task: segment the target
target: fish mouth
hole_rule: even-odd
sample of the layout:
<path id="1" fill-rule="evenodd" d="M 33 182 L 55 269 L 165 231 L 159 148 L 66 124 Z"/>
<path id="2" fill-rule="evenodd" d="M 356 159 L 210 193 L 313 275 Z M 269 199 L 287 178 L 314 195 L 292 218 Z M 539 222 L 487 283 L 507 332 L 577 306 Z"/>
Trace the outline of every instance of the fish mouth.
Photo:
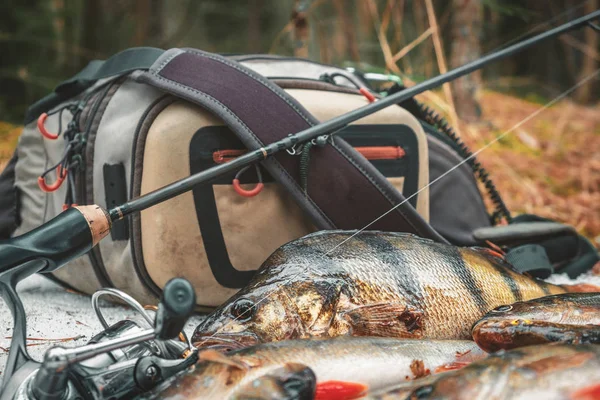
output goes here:
<path id="1" fill-rule="evenodd" d="M 261 341 L 253 334 L 247 333 L 245 334 L 221 334 L 217 335 L 201 334 L 194 335 L 193 339 L 193 346 L 201 350 L 211 349 L 225 352 L 237 350 L 258 344 Z"/>
<path id="2" fill-rule="evenodd" d="M 518 347 L 519 346 L 513 342 L 517 340 L 519 324 L 515 325 L 512 321 L 482 320 L 473 325 L 472 334 L 473 339 L 481 349 L 489 353 Z"/>

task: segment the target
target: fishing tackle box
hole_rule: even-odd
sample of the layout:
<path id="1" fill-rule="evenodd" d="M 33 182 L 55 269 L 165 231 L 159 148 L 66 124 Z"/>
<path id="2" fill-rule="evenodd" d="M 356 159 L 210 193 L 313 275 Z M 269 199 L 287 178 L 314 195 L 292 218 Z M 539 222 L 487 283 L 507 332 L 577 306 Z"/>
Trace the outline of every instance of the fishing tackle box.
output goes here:
<path id="1" fill-rule="evenodd" d="M 109 236 L 84 257 L 55 272 L 53 278 L 78 291 L 92 293 L 101 287 L 118 287 L 142 302 L 154 303 L 167 281 L 175 276 L 188 278 L 195 287 L 200 310 L 216 307 L 245 285 L 262 262 L 282 244 L 320 229 L 359 229 L 400 203 L 398 209 L 378 220 L 369 229 L 408 231 L 437 240 L 462 245 L 480 245 L 488 236 L 477 238 L 475 232 L 493 226 L 476 183 L 472 164 L 462 162 L 468 156 L 457 138 L 439 131 L 450 129 L 428 109 L 413 101 L 371 114 L 331 136 L 295 147 L 273 161 L 221 178 L 116 223 Z M 259 130 L 262 142 L 274 141 L 268 135 L 287 135 L 299 130 L 293 119 L 300 115 L 309 126 L 364 106 L 377 98 L 364 79 L 343 69 L 299 59 L 268 56 L 239 56 L 227 58 L 195 50 L 129 49 L 61 84 L 54 93 L 31 107 L 16 153 L 0 179 L 0 233 L 18 236 L 48 221 L 73 204 L 97 204 L 108 209 L 187 176 L 231 160 L 253 147 Z M 459 163 L 457 169 L 432 187 L 427 186 Z"/>

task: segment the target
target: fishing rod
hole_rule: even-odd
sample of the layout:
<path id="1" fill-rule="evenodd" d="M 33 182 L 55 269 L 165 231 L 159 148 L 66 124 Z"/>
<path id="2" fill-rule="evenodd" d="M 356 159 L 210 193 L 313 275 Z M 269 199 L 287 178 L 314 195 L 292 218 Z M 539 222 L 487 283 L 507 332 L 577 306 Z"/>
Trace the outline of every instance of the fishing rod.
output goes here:
<path id="1" fill-rule="evenodd" d="M 468 74 L 483 67 L 488 64 L 511 56 L 545 40 L 588 25 L 594 29 L 598 27 L 591 22 L 600 18 L 600 10 L 596 11 L 471 62 L 455 69 L 337 117 L 240 156 L 224 164 L 213 167 L 170 184 L 124 203 L 107 211 L 97 205 L 77 206 L 62 213 L 48 222 L 24 235 L 0 242 L 0 275 L 31 260 L 43 260 L 40 269 L 32 272 L 52 272 L 74 259 L 86 253 L 110 232 L 112 223 L 133 213 L 138 212 L 182 194 L 204 183 L 264 160 L 277 153 L 322 136 L 332 135 L 351 123 L 385 108 L 402 102 L 417 95 Z"/>
<path id="2" fill-rule="evenodd" d="M 185 343 L 177 343 L 173 338 L 181 329 L 188 315 L 192 312 L 195 300 L 191 284 L 180 281 L 170 282 L 165 286 L 154 324 L 149 329 L 132 331 L 121 323 L 106 328 L 103 339 L 77 349 L 59 349 L 48 351 L 42 364 L 33 361 L 27 352 L 25 311 L 16 291 L 16 283 L 37 272 L 52 272 L 91 249 L 110 232 L 112 223 L 186 192 L 197 186 L 261 161 L 279 152 L 322 136 L 332 135 L 350 123 L 481 68 L 489 63 L 505 58 L 547 39 L 587 25 L 594 29 L 599 30 L 591 21 L 600 18 L 600 10 L 594 12 L 524 41 L 490 54 L 470 63 L 348 113 L 245 154 L 225 164 L 216 166 L 173 183 L 108 210 L 96 205 L 78 206 L 65 211 L 46 223 L 24 235 L 0 242 L 0 293 L 10 309 L 14 320 L 13 337 L 0 392 L 0 399 L 19 399 L 53 400 L 77 397 L 71 378 L 80 384 L 87 379 L 89 386 L 103 389 L 99 397 L 104 398 L 105 391 L 114 390 L 128 395 L 148 390 L 164 379 L 186 368 L 195 361 L 194 349 L 187 349 Z M 105 365 L 81 365 L 80 361 L 89 360 L 96 355 L 135 344 L 145 347 L 149 341 L 165 348 L 161 357 L 145 352 L 141 358 L 131 360 L 119 359 L 109 368 Z M 117 380 L 114 386 L 106 385 L 106 374 L 111 374 L 118 368 L 125 368 L 121 376 L 128 377 L 125 381 Z M 113 289 L 105 289 L 112 294 L 127 302 L 127 295 Z M 76 367 L 80 374 L 71 374 Z M 33 373 L 39 369 L 38 375 Z"/>
<path id="3" fill-rule="evenodd" d="M 168 185 L 118 206 L 108 212 L 111 220 L 115 221 L 134 212 L 140 211 L 188 191 L 197 185 L 261 161 L 283 150 L 291 149 L 298 144 L 304 143 L 323 135 L 332 135 L 349 124 L 390 106 L 398 104 L 417 95 L 468 74 L 483 67 L 488 64 L 510 56 L 549 38 L 557 36 L 586 25 L 595 19 L 600 19 L 600 9 L 580 18 L 501 50 L 488 55 L 443 74 L 347 113 L 331 119 L 256 150 L 250 152 L 224 164 L 206 170 Z"/>

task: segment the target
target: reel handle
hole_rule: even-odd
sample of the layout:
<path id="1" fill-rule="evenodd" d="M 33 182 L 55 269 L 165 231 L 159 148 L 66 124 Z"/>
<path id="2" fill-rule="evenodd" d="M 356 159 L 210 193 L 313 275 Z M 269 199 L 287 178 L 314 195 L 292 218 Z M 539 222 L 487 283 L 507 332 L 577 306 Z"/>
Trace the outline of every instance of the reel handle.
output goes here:
<path id="1" fill-rule="evenodd" d="M 195 292 L 190 282 L 182 278 L 173 278 L 166 284 L 161 297 L 155 319 L 155 329 L 156 337 L 161 340 L 167 340 L 176 338 L 183 329 L 187 320 L 193 313 L 196 303 L 196 297 Z"/>
<path id="2" fill-rule="evenodd" d="M 23 235 L 6 240 L 0 241 L 0 277 L 6 274 L 16 273 L 28 262 L 34 260 L 42 260 L 46 263 L 40 263 L 40 270 L 31 272 L 53 272 L 72 260 L 86 253 L 110 232 L 111 221 L 107 212 L 100 207 L 95 205 L 75 207 L 65 211 L 39 227 Z M 20 275 L 20 279 L 27 277 Z"/>

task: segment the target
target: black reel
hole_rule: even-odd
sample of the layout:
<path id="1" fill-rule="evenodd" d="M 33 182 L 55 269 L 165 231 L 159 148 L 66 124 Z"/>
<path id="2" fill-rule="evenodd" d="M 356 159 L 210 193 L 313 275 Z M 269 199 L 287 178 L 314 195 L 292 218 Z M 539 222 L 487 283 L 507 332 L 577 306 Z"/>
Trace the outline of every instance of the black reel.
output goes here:
<path id="1" fill-rule="evenodd" d="M 193 312 L 196 301 L 195 293 L 191 284 L 186 279 L 178 278 L 170 280 L 165 287 L 154 318 L 132 297 L 116 289 L 103 289 L 92 295 L 92 305 L 104 329 L 83 346 L 75 348 L 53 347 L 46 351 L 42 364 L 31 359 L 25 347 L 25 316 L 22 305 L 14 290 L 13 282 L 2 282 L 6 277 L 0 275 L 0 282 L 5 300 L 13 312 L 15 322 L 14 337 L 4 376 L 4 380 L 0 399 L 42 400 L 97 399 L 128 399 L 147 392 L 170 377 L 186 369 L 197 362 L 197 352 L 183 331 L 184 325 Z M 109 326 L 102 314 L 99 302 L 100 297 L 106 295 L 117 297 L 140 313 L 142 320 L 123 320 Z"/>

